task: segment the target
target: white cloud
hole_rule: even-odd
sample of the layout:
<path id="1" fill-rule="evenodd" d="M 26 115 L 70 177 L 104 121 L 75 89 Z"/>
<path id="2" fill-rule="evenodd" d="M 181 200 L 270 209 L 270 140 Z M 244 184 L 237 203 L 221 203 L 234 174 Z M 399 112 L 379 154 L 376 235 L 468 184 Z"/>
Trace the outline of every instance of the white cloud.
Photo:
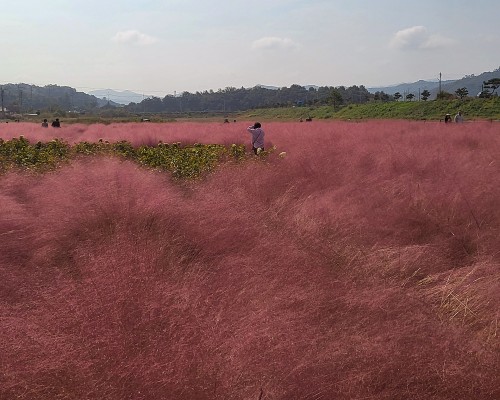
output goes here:
<path id="1" fill-rule="evenodd" d="M 273 50 L 280 49 L 295 49 L 300 46 L 289 38 L 269 37 L 264 37 L 257 40 L 252 43 L 252 49 L 269 49 Z"/>
<path id="2" fill-rule="evenodd" d="M 447 47 L 455 43 L 455 41 L 451 39 L 438 34 L 434 34 L 436 35 L 430 35 L 425 43 L 424 42 L 423 48 L 431 49 L 436 48 L 440 48 Z"/>
<path id="3" fill-rule="evenodd" d="M 140 32 L 136 30 L 129 30 L 125 31 L 121 31 L 116 33 L 111 40 L 117 43 L 121 43 L 137 45 L 142 46 L 150 45 L 155 43 L 159 40 L 156 38 Z"/>
<path id="4" fill-rule="evenodd" d="M 390 43 L 392 48 L 403 50 L 433 49 L 446 47 L 454 43 L 453 40 L 438 34 L 430 34 L 424 26 L 415 26 L 396 32 Z"/>

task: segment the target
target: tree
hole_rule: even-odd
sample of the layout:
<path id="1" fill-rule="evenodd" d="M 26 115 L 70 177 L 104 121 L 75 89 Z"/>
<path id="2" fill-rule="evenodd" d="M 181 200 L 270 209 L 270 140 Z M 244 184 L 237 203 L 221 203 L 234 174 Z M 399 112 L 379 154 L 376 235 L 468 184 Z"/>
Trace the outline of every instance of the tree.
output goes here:
<path id="1" fill-rule="evenodd" d="M 328 102 L 332 104 L 334 109 L 335 110 L 337 106 L 342 104 L 343 103 L 343 99 L 341 94 L 338 89 L 332 88 L 331 87 L 330 93 L 328 98 Z"/>
<path id="2" fill-rule="evenodd" d="M 421 98 L 423 101 L 427 101 L 428 97 L 429 98 L 431 94 L 426 88 L 425 90 L 421 92 Z"/>
<path id="3" fill-rule="evenodd" d="M 454 98 L 453 94 L 450 93 L 445 91 L 440 91 L 442 92 L 438 93 L 436 98 L 439 100 L 450 100 Z"/>
<path id="4" fill-rule="evenodd" d="M 396 92 L 395 94 L 394 92 L 394 98 L 396 101 L 400 101 L 399 100 L 402 96 L 400 92 Z"/>
<path id="5" fill-rule="evenodd" d="M 386 102 L 391 100 L 391 96 L 383 91 L 376 91 L 374 94 L 374 100 L 379 101 Z"/>
<path id="6" fill-rule="evenodd" d="M 484 85 L 482 90 L 478 95 L 479 98 L 490 98 L 491 96 L 490 92 L 488 90 L 484 89 Z"/>
<path id="7" fill-rule="evenodd" d="M 460 99 L 462 99 L 467 96 L 469 92 L 468 91 L 465 87 L 464 87 L 457 89 L 455 92 L 456 95 L 460 97 Z"/>
<path id="8" fill-rule="evenodd" d="M 412 93 L 410 93 L 406 95 L 406 100 L 412 101 L 412 99 L 416 96 Z"/>
<path id="9" fill-rule="evenodd" d="M 488 95 L 489 93 L 488 97 L 492 96 L 495 92 L 498 87 L 500 87 L 500 78 L 494 78 L 483 82 L 483 93 L 485 90 L 488 91 Z M 491 91 L 490 93 L 489 91 L 490 89 Z"/>

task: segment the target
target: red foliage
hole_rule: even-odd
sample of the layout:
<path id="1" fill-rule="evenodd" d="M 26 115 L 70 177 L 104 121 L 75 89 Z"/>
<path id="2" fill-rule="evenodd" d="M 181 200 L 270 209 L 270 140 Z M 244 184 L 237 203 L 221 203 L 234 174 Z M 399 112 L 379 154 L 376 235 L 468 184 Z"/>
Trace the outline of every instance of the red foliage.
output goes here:
<path id="1" fill-rule="evenodd" d="M 267 162 L 225 166 L 197 185 L 178 186 L 165 175 L 141 169 L 132 163 L 106 159 L 84 160 L 38 177 L 10 174 L 0 177 L 0 399 L 397 399 L 500 399 L 498 319 L 499 315 L 500 141 L 496 124 L 478 123 L 449 127 L 439 123 L 381 122 L 359 123 L 265 123 L 268 142 L 288 154 L 283 160 L 272 155 Z M 59 131 L 72 140 L 128 140 L 137 145 L 160 140 L 223 143 L 248 140 L 243 124 L 192 124 L 63 127 Z M 10 124 L 27 130 L 8 133 L 39 141 L 48 132 L 22 124 Z"/>

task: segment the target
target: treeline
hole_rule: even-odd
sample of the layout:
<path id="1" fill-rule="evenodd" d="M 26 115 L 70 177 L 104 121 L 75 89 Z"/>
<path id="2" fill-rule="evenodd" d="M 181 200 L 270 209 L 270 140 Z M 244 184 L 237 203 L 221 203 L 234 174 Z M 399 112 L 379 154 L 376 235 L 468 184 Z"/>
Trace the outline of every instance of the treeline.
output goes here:
<path id="1" fill-rule="evenodd" d="M 331 105 L 335 108 L 345 105 L 356 104 L 363 104 L 373 100 L 384 102 L 393 101 L 395 97 L 382 92 L 370 93 L 363 85 L 346 87 L 342 86 L 336 87 L 327 86 L 317 87 L 312 86 L 306 87 L 295 84 L 287 87 L 273 89 L 260 86 L 256 86 L 252 88 L 242 88 L 228 87 L 216 91 L 212 90 L 194 93 L 184 92 L 179 96 L 169 95 L 162 98 L 158 97 L 145 98 L 141 103 L 132 103 L 123 107 L 115 103 L 81 92 L 68 86 L 48 85 L 43 87 L 22 83 L 1 85 L 2 105 L 9 113 L 24 113 L 49 112 L 62 115 L 69 111 L 96 113 L 101 114 L 107 112 L 113 114 L 118 112 L 118 106 L 122 114 L 137 113 L 178 113 L 201 112 L 230 112 L 243 111 L 258 108 L 269 108 Z"/>
<path id="2" fill-rule="evenodd" d="M 228 87 L 224 89 L 206 91 L 193 93 L 184 92 L 179 96 L 168 95 L 163 98 L 155 97 L 146 99 L 139 103 L 131 103 L 124 108 L 128 111 L 138 113 L 142 112 L 159 113 L 163 112 L 172 113 L 201 112 L 229 112 L 242 111 L 257 108 L 269 108 L 299 106 L 330 105 L 334 107 L 349 104 L 362 104 L 374 99 L 385 101 L 393 100 L 392 96 L 382 93 L 371 94 L 363 85 L 359 86 L 355 85 L 347 88 L 343 86 L 335 87 L 306 87 L 298 85 L 274 89 L 258 86 L 251 88 L 243 88 Z"/>

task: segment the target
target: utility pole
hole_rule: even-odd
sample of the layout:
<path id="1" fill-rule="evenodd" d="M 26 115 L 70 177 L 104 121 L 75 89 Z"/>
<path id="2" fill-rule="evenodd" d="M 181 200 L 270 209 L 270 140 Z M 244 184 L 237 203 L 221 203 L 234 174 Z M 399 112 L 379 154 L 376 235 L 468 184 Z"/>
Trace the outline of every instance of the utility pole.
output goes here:
<path id="1" fill-rule="evenodd" d="M 442 92 L 441 85 L 442 75 L 440 71 L 439 76 L 439 92 L 440 96 Z"/>
<path id="2" fill-rule="evenodd" d="M 4 101 L 4 91 L 3 86 L 0 86 L 1 105 L 2 117 L 4 120 L 5 118 Z"/>
<path id="3" fill-rule="evenodd" d="M 23 94 L 22 89 L 19 89 L 19 113 L 22 114 L 22 102 L 23 98 L 22 100 Z"/>

